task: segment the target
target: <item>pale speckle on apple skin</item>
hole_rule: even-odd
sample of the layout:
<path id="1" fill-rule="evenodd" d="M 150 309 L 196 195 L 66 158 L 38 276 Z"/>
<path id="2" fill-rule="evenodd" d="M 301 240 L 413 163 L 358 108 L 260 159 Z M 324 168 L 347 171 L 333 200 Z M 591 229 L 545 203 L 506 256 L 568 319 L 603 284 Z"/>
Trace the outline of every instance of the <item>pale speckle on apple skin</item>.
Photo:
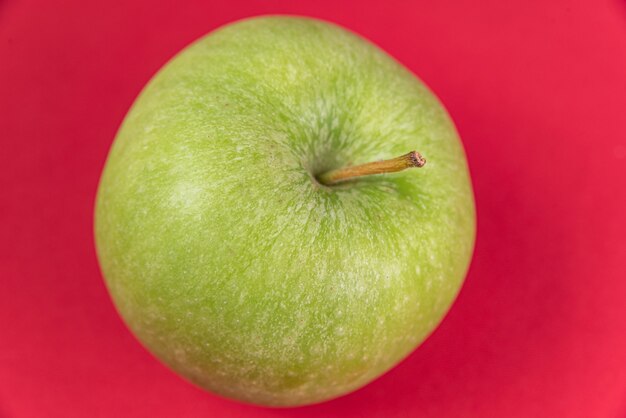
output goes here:
<path id="1" fill-rule="evenodd" d="M 118 310 L 138 338 L 165 363 L 195 383 L 224 396 L 265 405 L 296 405 L 322 401 L 352 391 L 380 375 L 412 351 L 437 325 L 453 301 L 464 278 L 474 242 L 474 204 L 464 154 L 451 121 L 439 103 L 415 77 L 375 47 L 334 26 L 312 20 L 274 17 L 248 20 L 223 29 L 195 43 L 167 65 L 145 89 L 124 122 L 113 147 L 99 189 L 96 208 L 96 237 L 98 254 L 105 278 Z M 423 169 L 349 183 L 330 191 L 315 184 L 310 175 L 335 167 L 397 156 L 417 148 L 429 161 Z"/>

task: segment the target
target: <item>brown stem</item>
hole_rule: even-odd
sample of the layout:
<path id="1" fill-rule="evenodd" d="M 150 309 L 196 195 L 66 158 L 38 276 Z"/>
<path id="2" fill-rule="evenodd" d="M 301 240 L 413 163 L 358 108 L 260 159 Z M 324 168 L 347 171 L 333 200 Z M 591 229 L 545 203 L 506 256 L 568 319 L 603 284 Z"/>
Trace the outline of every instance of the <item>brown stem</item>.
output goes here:
<path id="1" fill-rule="evenodd" d="M 317 180 L 321 183 L 328 186 L 347 180 L 354 178 L 368 175 L 389 173 L 398 172 L 413 167 L 423 167 L 427 161 L 416 151 L 412 151 L 404 155 L 392 159 L 373 162 L 331 170 L 322 174 L 317 176 Z"/>

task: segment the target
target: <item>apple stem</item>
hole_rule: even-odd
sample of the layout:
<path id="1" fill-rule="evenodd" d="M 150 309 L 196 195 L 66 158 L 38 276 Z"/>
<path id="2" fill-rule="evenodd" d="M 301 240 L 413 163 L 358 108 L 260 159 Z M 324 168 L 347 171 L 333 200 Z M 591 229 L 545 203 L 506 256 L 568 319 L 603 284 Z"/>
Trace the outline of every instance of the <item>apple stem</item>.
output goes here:
<path id="1" fill-rule="evenodd" d="M 416 151 L 412 151 L 404 155 L 392 159 L 373 162 L 331 170 L 321 174 L 316 178 L 320 183 L 329 186 L 344 181 L 358 177 L 377 174 L 392 173 L 402 171 L 408 168 L 417 167 L 423 167 L 427 161 Z"/>

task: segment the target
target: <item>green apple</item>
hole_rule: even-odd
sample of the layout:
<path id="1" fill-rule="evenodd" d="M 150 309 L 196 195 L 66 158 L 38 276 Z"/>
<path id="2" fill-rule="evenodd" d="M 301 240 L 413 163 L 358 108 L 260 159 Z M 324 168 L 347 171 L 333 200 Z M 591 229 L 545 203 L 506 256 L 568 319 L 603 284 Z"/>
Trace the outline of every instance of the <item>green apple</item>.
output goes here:
<path id="1" fill-rule="evenodd" d="M 230 24 L 195 42 L 170 61 L 147 85 L 125 119 L 110 152 L 98 190 L 95 214 L 96 248 L 105 280 L 117 309 L 134 334 L 159 359 L 192 382 L 222 396 L 256 404 L 286 406 L 315 403 L 346 394 L 372 381 L 403 359 L 435 329 L 457 295 L 466 274 L 475 239 L 475 212 L 472 188 L 464 151 L 450 117 L 434 95 L 409 71 L 372 44 L 335 25 L 311 19 L 290 17 L 261 17 Z M 429 161 L 422 169 L 357 177 L 334 183 L 324 180 L 331 171 L 397 157 L 415 149 Z"/>

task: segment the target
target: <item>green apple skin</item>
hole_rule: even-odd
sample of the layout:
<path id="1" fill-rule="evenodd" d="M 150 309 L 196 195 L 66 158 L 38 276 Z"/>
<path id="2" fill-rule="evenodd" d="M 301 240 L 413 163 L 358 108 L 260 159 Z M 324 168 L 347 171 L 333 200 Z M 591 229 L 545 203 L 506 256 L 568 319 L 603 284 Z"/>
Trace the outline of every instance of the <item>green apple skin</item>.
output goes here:
<path id="1" fill-rule="evenodd" d="M 475 241 L 475 207 L 465 154 L 451 119 L 436 97 L 413 74 L 372 44 L 338 26 L 312 19 L 276 16 L 248 19 L 221 28 L 184 49 L 149 82 L 126 117 L 112 147 L 100 183 L 96 201 L 95 230 L 97 252 L 108 289 L 119 312 L 136 337 L 159 359 L 190 381 L 221 396 L 267 406 L 293 406 L 320 402 L 351 392 L 378 377 L 403 359 L 434 330 L 453 302 L 464 280 Z M 429 160 L 425 167 L 392 174 L 365 177 L 330 187 L 319 185 L 314 176 L 329 169 L 399 156 L 416 149 Z"/>

